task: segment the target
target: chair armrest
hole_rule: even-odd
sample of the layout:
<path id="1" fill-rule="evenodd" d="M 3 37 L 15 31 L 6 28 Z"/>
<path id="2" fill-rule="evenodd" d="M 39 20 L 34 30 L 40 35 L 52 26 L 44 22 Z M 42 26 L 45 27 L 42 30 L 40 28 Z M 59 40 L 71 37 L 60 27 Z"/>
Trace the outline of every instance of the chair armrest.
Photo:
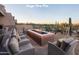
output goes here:
<path id="1" fill-rule="evenodd" d="M 48 55 L 64 55 L 66 53 L 64 51 L 55 45 L 49 42 L 48 43 Z"/>

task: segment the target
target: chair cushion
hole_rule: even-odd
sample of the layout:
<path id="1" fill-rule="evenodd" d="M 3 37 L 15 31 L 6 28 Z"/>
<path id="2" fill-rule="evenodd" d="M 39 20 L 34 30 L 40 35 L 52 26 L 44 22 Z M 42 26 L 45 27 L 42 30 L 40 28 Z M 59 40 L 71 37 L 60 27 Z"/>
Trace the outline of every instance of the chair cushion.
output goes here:
<path id="1" fill-rule="evenodd" d="M 79 40 L 76 44 L 76 45 L 74 50 L 76 51 L 74 51 L 76 55 L 79 55 Z"/>
<path id="2" fill-rule="evenodd" d="M 20 51 L 25 50 L 33 49 L 34 47 L 30 44 L 32 43 L 28 43 L 27 45 L 20 46 Z"/>
<path id="3" fill-rule="evenodd" d="M 61 47 L 59 47 L 65 51 L 67 51 L 70 46 L 70 43 L 75 39 L 71 37 L 67 38 L 63 38 L 63 40 L 61 44 Z"/>
<path id="4" fill-rule="evenodd" d="M 79 40 L 76 40 L 76 39 L 69 44 L 71 45 L 69 49 L 66 53 L 66 55 L 78 55 L 79 53 Z"/>
<path id="5" fill-rule="evenodd" d="M 58 39 L 56 44 L 59 48 L 61 45 L 61 43 Z"/>
<path id="6" fill-rule="evenodd" d="M 18 32 L 17 33 L 16 29 L 14 29 L 12 35 L 13 36 L 15 36 L 19 42 L 21 39 Z"/>
<path id="7" fill-rule="evenodd" d="M 60 48 L 65 51 L 66 47 L 70 44 L 64 41 L 62 41 Z"/>
<path id="8" fill-rule="evenodd" d="M 18 52 L 19 50 L 19 45 L 18 40 L 14 37 L 12 37 L 9 43 L 9 48 L 12 54 L 14 54 Z"/>
<path id="9" fill-rule="evenodd" d="M 27 39 L 22 39 L 24 40 L 19 41 L 19 47 L 25 45 L 26 45 L 31 42 Z"/>

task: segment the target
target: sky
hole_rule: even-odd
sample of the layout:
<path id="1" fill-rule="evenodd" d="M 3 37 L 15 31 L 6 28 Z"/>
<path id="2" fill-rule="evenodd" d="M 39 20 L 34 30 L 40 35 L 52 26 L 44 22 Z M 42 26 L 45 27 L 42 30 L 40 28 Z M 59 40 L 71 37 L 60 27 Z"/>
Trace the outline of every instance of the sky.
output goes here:
<path id="1" fill-rule="evenodd" d="M 5 4 L 5 7 L 6 11 L 12 13 L 13 17 L 14 15 L 16 20 L 17 18 L 17 22 L 20 23 L 32 23 L 47 24 L 52 24 L 57 22 L 61 23 L 65 22 L 63 23 L 68 22 L 69 17 L 71 17 L 73 23 L 79 23 L 79 4 L 44 4 L 46 5 L 42 4 L 38 4 L 40 5 L 34 4 L 30 4 L 32 5 L 26 4 Z"/>

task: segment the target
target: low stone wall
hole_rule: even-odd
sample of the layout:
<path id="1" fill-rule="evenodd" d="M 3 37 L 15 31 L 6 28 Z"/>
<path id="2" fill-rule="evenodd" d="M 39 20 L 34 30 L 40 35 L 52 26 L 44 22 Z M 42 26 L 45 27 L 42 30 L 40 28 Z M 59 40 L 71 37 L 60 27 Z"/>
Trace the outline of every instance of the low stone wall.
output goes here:
<path id="1" fill-rule="evenodd" d="M 29 36 L 36 42 L 40 45 L 44 45 L 48 43 L 48 41 L 53 40 L 54 42 L 54 34 L 53 33 L 49 33 L 49 32 L 46 34 L 41 34 L 31 30 L 28 30 L 27 33 L 28 37 Z"/>

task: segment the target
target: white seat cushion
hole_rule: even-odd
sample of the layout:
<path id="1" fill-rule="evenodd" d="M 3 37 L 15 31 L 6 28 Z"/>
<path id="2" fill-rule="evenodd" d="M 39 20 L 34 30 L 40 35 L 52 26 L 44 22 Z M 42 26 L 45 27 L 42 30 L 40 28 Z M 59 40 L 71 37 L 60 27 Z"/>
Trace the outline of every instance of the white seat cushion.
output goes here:
<path id="1" fill-rule="evenodd" d="M 9 47 L 12 53 L 14 54 L 18 52 L 19 50 L 19 45 L 18 40 L 14 37 L 12 37 L 9 43 Z"/>

